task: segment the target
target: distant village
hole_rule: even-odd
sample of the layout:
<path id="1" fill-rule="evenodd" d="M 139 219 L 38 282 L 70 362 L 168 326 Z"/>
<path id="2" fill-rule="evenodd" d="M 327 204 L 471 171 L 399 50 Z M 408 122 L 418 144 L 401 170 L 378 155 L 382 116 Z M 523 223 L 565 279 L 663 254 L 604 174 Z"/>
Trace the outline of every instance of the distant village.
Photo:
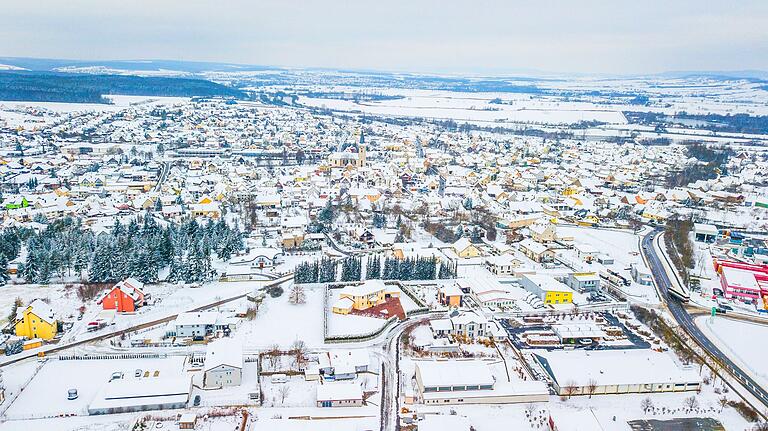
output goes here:
<path id="1" fill-rule="evenodd" d="M 123 97 L 114 104 L 96 108 L 0 103 L 0 270 L 0 351 L 0 422 L 65 418 L 95 425 L 106 414 L 134 429 L 276 429 L 292 420 L 359 418 L 359 429 L 496 430 L 510 417 L 534 429 L 567 430 L 600 429 L 619 413 L 636 418 L 713 417 L 740 424 L 755 422 L 743 414 L 763 410 L 742 400 L 743 395 L 699 347 L 687 347 L 659 312 L 673 299 L 711 313 L 762 318 L 768 308 L 768 154 L 747 146 L 726 152 L 721 148 L 578 139 L 578 135 L 522 136 L 490 131 L 462 131 L 419 122 L 375 121 L 319 111 L 228 100 Z M 592 400 L 602 400 L 595 410 L 621 398 L 607 413 L 588 415 Z"/>

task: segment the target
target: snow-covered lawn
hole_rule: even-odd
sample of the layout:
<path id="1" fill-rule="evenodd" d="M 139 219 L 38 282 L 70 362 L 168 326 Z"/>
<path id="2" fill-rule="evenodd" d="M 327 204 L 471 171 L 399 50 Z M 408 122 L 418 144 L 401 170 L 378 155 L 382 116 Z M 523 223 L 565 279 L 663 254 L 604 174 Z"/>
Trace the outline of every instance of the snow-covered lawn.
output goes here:
<path id="1" fill-rule="evenodd" d="M 296 340 L 302 340 L 310 347 L 320 347 L 324 344 L 323 331 L 323 302 L 324 288 L 305 288 L 306 300 L 304 304 L 291 304 L 289 300 L 290 283 L 284 285 L 285 292 L 279 298 L 273 298 L 267 295 L 263 302 L 255 319 L 251 321 L 243 319 L 233 337 L 240 340 L 246 349 L 263 349 L 275 344 L 287 349 Z"/>
<path id="2" fill-rule="evenodd" d="M 316 406 L 316 388 L 319 383 L 316 381 L 306 381 L 303 375 L 288 376 L 288 382 L 284 383 L 271 383 L 271 376 L 263 376 L 260 378 L 263 395 L 263 405 L 266 407 L 311 407 Z M 283 400 L 283 394 L 285 395 Z"/>
<path id="3" fill-rule="evenodd" d="M 25 284 L 9 284 L 4 286 L 0 287 L 0 323 L 6 323 L 12 306 L 16 298 L 20 298 L 23 304 L 28 304 L 35 299 L 42 299 L 50 301 L 50 305 L 58 317 L 65 320 L 75 320 L 69 317 L 76 317 L 78 308 L 82 305 L 82 301 L 77 297 L 77 293 L 75 288 L 66 289 L 64 284 L 51 284 L 47 285 Z"/>

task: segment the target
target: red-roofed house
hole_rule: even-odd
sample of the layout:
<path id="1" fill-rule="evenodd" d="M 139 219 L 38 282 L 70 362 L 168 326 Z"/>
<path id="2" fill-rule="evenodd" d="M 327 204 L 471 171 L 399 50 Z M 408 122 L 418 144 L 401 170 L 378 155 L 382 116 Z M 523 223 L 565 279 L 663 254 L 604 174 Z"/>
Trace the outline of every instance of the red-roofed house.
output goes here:
<path id="1" fill-rule="evenodd" d="M 104 310 L 109 310 L 113 309 L 118 312 L 125 313 L 135 312 L 139 308 L 145 304 L 147 297 L 142 290 L 145 285 L 134 278 L 129 278 L 116 284 L 100 301 Z"/>

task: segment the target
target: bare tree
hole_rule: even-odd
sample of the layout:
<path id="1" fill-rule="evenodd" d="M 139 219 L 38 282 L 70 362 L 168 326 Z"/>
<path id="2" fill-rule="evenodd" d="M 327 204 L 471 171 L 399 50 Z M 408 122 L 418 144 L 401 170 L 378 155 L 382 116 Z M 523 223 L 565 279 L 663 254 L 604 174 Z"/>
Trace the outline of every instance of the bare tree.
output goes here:
<path id="1" fill-rule="evenodd" d="M 306 357 L 307 349 L 305 342 L 297 339 L 291 346 L 291 353 L 293 354 L 296 365 L 299 370 L 301 369 L 306 361 Z"/>
<path id="2" fill-rule="evenodd" d="M 281 353 L 279 345 L 275 343 L 271 345 L 266 353 L 267 354 L 270 367 L 274 370 L 280 361 L 280 355 Z"/>
<path id="3" fill-rule="evenodd" d="M 654 408 L 654 405 L 652 401 L 648 396 L 641 401 L 641 408 L 645 414 L 646 413 Z"/>
<path id="4" fill-rule="evenodd" d="M 289 302 L 292 304 L 302 304 L 306 302 L 306 297 L 305 292 L 303 286 L 297 284 L 293 284 L 290 291 L 289 296 Z"/>
<path id="5" fill-rule="evenodd" d="M 563 389 L 564 392 L 567 398 L 569 399 L 578 391 L 578 387 L 576 382 L 574 381 L 568 381 Z"/>
<path id="6" fill-rule="evenodd" d="M 717 400 L 720 407 L 720 414 L 728 404 L 728 399 L 724 396 Z"/>
<path id="7" fill-rule="evenodd" d="M 693 395 L 684 400 L 683 404 L 686 409 L 691 410 L 698 408 L 699 404 L 697 398 Z"/>
<path id="8" fill-rule="evenodd" d="M 283 384 L 279 387 L 278 392 L 278 394 L 281 400 L 281 404 L 284 404 L 286 399 L 290 392 L 290 388 L 287 384 Z"/>
<path id="9" fill-rule="evenodd" d="M 588 383 L 586 388 L 590 399 L 595 392 L 598 386 L 598 382 L 594 379 L 589 379 Z"/>
<path id="10" fill-rule="evenodd" d="M 527 405 L 526 403 L 525 409 L 526 417 L 530 418 L 531 417 L 533 416 L 533 412 L 534 413 L 536 408 L 534 404 L 530 403 L 528 403 Z"/>

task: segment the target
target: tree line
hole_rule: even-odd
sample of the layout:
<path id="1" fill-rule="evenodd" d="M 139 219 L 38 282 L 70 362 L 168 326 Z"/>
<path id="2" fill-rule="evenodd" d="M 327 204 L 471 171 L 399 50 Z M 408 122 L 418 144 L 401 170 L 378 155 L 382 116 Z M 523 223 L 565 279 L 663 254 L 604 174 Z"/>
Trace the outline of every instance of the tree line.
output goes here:
<path id="1" fill-rule="evenodd" d="M 401 258 L 369 256 L 366 263 L 365 279 L 402 280 L 424 280 L 447 279 L 456 278 L 456 265 L 431 257 Z M 359 281 L 363 279 L 362 262 L 361 257 L 348 257 L 340 261 L 326 257 L 312 262 L 304 262 L 297 265 L 294 274 L 294 280 L 296 284 L 309 283 L 323 283 Z"/>

